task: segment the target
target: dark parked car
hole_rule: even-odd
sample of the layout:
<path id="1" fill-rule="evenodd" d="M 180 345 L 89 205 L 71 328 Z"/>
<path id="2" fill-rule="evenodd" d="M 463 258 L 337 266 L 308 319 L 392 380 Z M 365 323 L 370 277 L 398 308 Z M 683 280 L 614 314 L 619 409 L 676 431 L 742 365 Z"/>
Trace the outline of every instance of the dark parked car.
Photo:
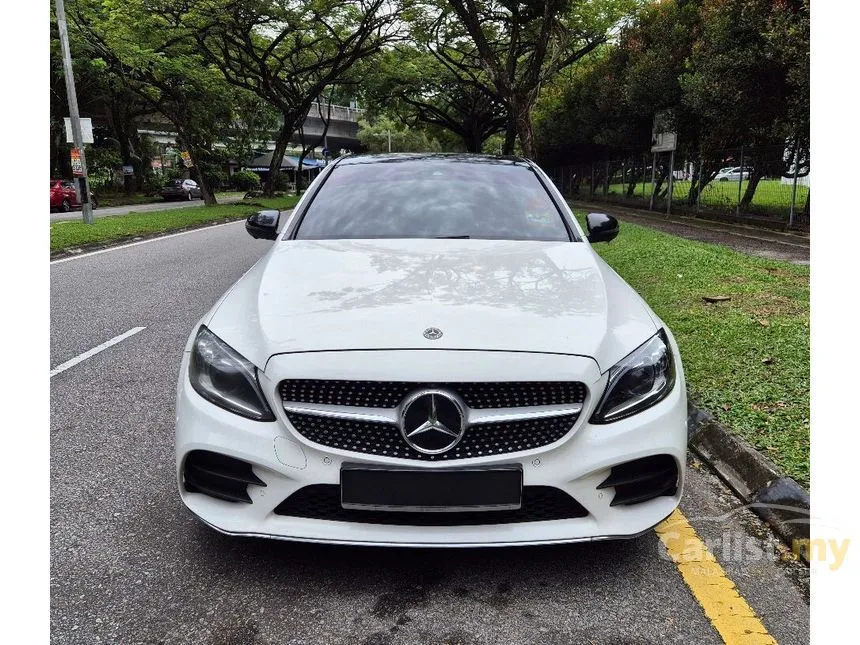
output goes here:
<path id="1" fill-rule="evenodd" d="M 75 208 L 80 208 L 81 205 L 78 199 L 74 184 L 71 180 L 50 179 L 50 211 L 58 210 L 62 212 L 68 212 Z M 90 201 L 94 210 L 98 205 L 94 194 L 90 191 Z"/>
<path id="2" fill-rule="evenodd" d="M 202 198 L 202 192 L 196 182 L 190 179 L 176 179 L 169 183 L 160 191 L 160 195 L 166 200 L 178 200 L 180 199 L 190 201 L 195 198 Z"/>

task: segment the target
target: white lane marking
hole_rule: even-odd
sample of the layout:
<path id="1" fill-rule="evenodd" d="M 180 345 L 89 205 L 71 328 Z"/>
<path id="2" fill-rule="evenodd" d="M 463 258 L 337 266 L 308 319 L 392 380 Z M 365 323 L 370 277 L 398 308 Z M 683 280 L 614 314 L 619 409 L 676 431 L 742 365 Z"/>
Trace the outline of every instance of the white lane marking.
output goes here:
<path id="1" fill-rule="evenodd" d="M 118 246 L 111 247 L 74 256 L 50 261 L 51 265 L 85 258 L 100 254 L 136 246 L 189 234 L 221 227 L 233 225 L 246 221 L 242 219 L 234 222 L 196 228 L 191 230 L 157 237 Z"/>
<path id="2" fill-rule="evenodd" d="M 146 327 L 135 327 L 63 363 L 50 371 L 50 378 L 70 368 L 104 350 L 144 330 Z"/>

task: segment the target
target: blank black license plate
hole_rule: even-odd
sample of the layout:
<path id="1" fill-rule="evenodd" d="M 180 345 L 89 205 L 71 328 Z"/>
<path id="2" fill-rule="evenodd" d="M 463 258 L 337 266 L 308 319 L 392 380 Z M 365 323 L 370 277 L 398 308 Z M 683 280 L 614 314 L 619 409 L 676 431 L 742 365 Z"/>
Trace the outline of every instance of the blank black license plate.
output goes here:
<path id="1" fill-rule="evenodd" d="M 341 471 L 341 503 L 343 508 L 352 509 L 409 512 L 444 512 L 494 510 L 515 510 L 521 508 L 522 494 L 522 469 L 520 465 L 467 469 L 425 469 L 374 467 L 362 464 L 343 464 Z"/>

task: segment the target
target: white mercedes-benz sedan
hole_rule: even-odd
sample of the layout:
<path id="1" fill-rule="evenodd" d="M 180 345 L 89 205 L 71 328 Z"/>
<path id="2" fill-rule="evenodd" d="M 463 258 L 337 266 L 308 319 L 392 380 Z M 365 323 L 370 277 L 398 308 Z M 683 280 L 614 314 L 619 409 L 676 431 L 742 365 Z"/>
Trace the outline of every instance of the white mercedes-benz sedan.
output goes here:
<path id="1" fill-rule="evenodd" d="M 536 164 L 520 159 L 462 155 L 388 155 L 350 156 L 334 161 L 316 178 L 291 214 L 265 210 L 249 217 L 245 227 L 254 238 L 275 240 L 271 248 L 216 304 L 193 329 L 183 355 L 178 385 L 175 467 L 181 499 L 206 524 L 227 534 L 334 543 L 449 547 L 543 544 L 638 536 L 670 515 L 681 499 L 686 451 L 686 392 L 680 355 L 672 334 L 650 308 L 592 249 L 591 243 L 611 241 L 618 233 L 618 223 L 607 215 L 591 213 L 584 232 L 556 188 Z"/>

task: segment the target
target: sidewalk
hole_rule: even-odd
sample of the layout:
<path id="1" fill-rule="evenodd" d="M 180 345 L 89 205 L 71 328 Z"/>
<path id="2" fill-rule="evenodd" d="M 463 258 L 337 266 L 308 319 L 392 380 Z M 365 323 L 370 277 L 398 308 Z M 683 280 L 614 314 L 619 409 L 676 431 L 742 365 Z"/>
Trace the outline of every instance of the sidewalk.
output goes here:
<path id="1" fill-rule="evenodd" d="M 98 208 L 93 211 L 94 218 L 98 218 L 119 215 L 125 215 L 132 212 L 137 213 L 155 212 L 182 208 L 197 207 L 204 205 L 202 200 L 196 199 L 192 201 L 158 201 L 147 203 Z M 61 212 L 50 213 L 50 222 L 81 220 L 83 215 L 79 209 L 65 213 Z M 219 204 L 228 204 L 241 203 L 242 195 L 216 195 Z"/>
<path id="2" fill-rule="evenodd" d="M 810 262 L 810 239 L 807 234 L 782 232 L 741 225 L 673 215 L 668 217 L 664 214 L 602 202 L 594 203 L 575 201 L 567 201 L 572 208 L 589 212 L 604 212 L 612 215 L 623 221 L 627 221 L 689 239 L 726 246 L 745 254 L 806 265 Z"/>

